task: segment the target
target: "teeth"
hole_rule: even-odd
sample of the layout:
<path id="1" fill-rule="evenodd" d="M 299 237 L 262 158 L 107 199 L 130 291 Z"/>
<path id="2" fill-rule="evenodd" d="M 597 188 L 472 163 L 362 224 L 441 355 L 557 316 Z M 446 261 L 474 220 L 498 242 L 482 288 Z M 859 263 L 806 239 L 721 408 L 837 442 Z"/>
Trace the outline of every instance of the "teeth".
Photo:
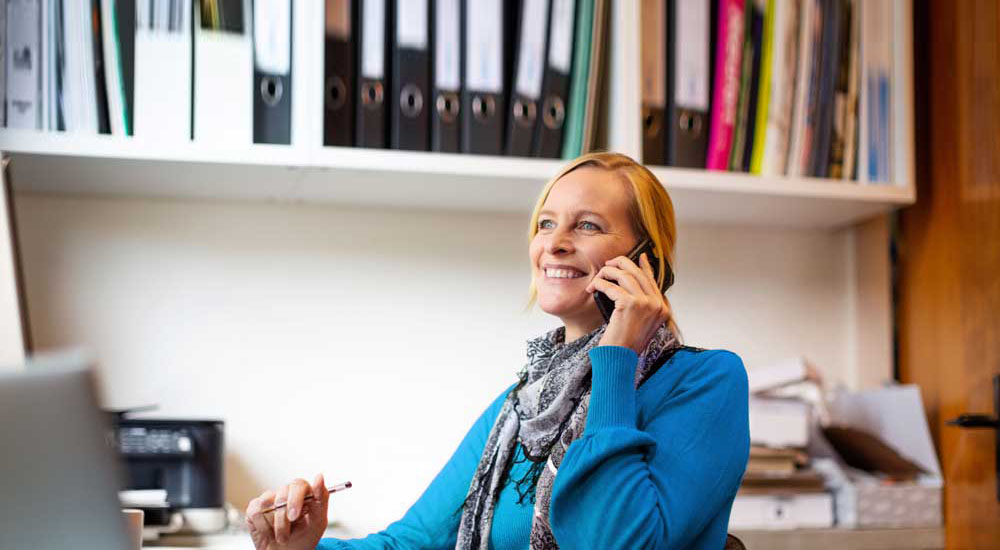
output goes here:
<path id="1" fill-rule="evenodd" d="M 578 278 L 583 276 L 584 274 L 580 272 L 574 270 L 560 269 L 555 269 L 549 268 L 545 270 L 545 272 L 547 277 L 552 278 Z"/>

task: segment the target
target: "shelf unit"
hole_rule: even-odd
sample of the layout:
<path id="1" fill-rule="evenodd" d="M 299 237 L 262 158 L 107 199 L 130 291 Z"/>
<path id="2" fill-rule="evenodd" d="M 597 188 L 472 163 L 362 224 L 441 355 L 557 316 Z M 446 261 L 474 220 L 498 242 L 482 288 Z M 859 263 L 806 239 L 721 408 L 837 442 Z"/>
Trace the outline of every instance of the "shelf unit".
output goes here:
<path id="1" fill-rule="evenodd" d="M 322 8 L 320 3 L 297 2 L 295 15 L 296 45 L 294 52 L 296 66 L 293 122 L 301 130 L 290 146 L 256 145 L 222 147 L 195 142 L 167 143 L 131 138 L 0 129 L 0 150 L 12 155 L 12 179 L 17 192 L 66 194 L 317 202 L 350 205 L 526 213 L 544 182 L 557 172 L 563 161 L 321 146 L 318 116 L 322 103 L 317 90 L 321 77 L 322 19 L 309 11 Z M 894 184 L 869 185 L 812 178 L 764 177 L 738 173 L 656 167 L 652 168 L 670 192 L 681 221 L 801 228 L 834 229 L 847 227 L 914 202 L 912 127 L 912 60 L 910 52 L 910 6 L 906 0 L 893 0 L 899 48 L 895 48 Z M 641 159 L 640 43 L 638 29 L 641 16 L 638 2 L 612 0 L 608 82 L 607 148 Z"/>

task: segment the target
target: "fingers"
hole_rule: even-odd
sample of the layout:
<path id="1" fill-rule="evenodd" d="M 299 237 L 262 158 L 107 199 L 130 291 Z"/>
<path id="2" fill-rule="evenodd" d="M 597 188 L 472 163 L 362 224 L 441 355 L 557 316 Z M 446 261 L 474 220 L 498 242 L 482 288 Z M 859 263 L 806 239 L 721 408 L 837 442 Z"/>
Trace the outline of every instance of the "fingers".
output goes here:
<path id="1" fill-rule="evenodd" d="M 291 522 L 288 520 L 287 507 L 283 510 L 276 510 L 273 515 L 274 529 L 275 540 L 280 543 L 286 542 L 291 530 Z M 275 498 L 278 503 L 287 502 L 289 487 L 288 485 L 284 485 L 278 488 Z"/>
<path id="2" fill-rule="evenodd" d="M 252 500 L 248 506 L 246 513 L 248 526 L 253 534 L 264 536 L 266 541 L 273 539 L 273 525 L 267 515 L 260 512 L 272 506 L 275 498 L 275 492 L 268 490 L 263 493 L 258 497 Z"/>
<path id="3" fill-rule="evenodd" d="M 632 275 L 639 284 L 643 294 L 661 294 L 658 286 L 652 272 L 652 268 L 647 254 L 643 253 L 640 257 L 638 265 L 626 257 L 620 256 L 606 262 L 606 267 L 610 265 L 622 270 Z"/>
<path id="4" fill-rule="evenodd" d="M 630 297 L 631 295 L 619 286 L 603 278 L 595 278 L 588 287 L 588 292 L 592 291 L 599 291 L 604 293 L 613 301 L 617 304 Z"/>
<path id="5" fill-rule="evenodd" d="M 329 498 L 329 493 L 326 489 L 324 476 L 320 473 L 315 476 L 311 489 L 316 503 L 317 503 L 325 507 Z"/>
<path id="6" fill-rule="evenodd" d="M 306 495 L 312 493 L 312 488 L 309 483 L 302 479 L 296 479 L 287 486 L 287 505 L 284 512 L 289 522 L 293 522 L 300 517 L 303 508 Z"/>

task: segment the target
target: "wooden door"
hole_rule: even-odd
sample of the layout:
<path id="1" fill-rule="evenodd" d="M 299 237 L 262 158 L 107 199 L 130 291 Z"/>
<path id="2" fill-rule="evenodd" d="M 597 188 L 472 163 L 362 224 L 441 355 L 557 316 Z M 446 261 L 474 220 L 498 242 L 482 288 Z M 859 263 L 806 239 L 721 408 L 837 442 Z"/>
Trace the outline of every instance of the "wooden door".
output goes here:
<path id="1" fill-rule="evenodd" d="M 915 37 L 917 204 L 902 211 L 899 224 L 897 288 L 898 364 L 900 381 L 920 384 L 945 477 L 945 518 L 947 548 L 1000 549 L 1000 505 L 997 493 L 994 431 L 961 429 L 944 423 L 964 412 L 993 413 L 992 377 L 1000 372 L 1000 4 L 994 0 L 918 0 L 914 8 Z"/>

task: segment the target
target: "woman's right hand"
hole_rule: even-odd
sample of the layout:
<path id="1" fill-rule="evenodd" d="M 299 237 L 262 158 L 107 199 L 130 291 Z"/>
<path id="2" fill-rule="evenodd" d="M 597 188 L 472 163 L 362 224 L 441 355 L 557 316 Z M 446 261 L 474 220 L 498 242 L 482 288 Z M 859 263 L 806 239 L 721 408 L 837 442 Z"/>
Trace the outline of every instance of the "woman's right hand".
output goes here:
<path id="1" fill-rule="evenodd" d="M 327 526 L 327 513 L 329 496 L 322 474 L 318 474 L 311 485 L 303 479 L 297 479 L 286 485 L 273 490 L 266 491 L 249 503 L 246 512 L 246 521 L 256 550 L 311 550 L 315 549 Z M 268 513 L 261 512 L 277 503 L 288 502 L 287 506 Z M 314 497 L 306 502 L 305 497 L 311 493 Z"/>

